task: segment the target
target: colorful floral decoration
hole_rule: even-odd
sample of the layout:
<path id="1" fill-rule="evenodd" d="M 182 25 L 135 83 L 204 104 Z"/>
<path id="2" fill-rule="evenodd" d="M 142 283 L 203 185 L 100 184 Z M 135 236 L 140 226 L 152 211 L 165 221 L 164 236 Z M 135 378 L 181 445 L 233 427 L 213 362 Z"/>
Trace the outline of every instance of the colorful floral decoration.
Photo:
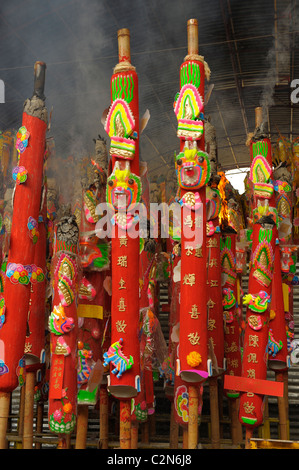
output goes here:
<path id="1" fill-rule="evenodd" d="M 68 356 L 71 352 L 71 349 L 64 339 L 63 336 L 59 336 L 56 343 L 54 353 L 58 355 Z"/>
<path id="2" fill-rule="evenodd" d="M 3 360 L 0 360 L 0 376 L 5 374 L 9 372 L 9 370 L 7 366 Z"/>
<path id="3" fill-rule="evenodd" d="M 236 270 L 236 260 L 232 252 L 231 247 L 231 238 L 229 237 L 224 238 L 220 238 L 220 242 L 221 254 L 220 258 L 222 269 L 223 274 L 221 275 L 225 278 L 225 282 L 234 287 L 237 275 Z"/>
<path id="4" fill-rule="evenodd" d="M 90 188 L 84 192 L 84 211 L 87 221 L 91 223 L 97 223 L 99 219 L 99 215 L 96 214 L 96 209 L 97 203 L 94 191 Z"/>
<path id="5" fill-rule="evenodd" d="M 73 411 L 72 403 L 67 399 L 67 389 L 63 389 L 63 396 L 61 400 L 61 407 L 55 410 L 51 416 L 50 414 L 49 421 L 49 426 L 51 431 L 60 434 L 70 434 L 75 427 L 76 421 L 76 416 Z"/>
<path id="6" fill-rule="evenodd" d="M 28 145 L 28 142 L 30 134 L 28 130 L 27 130 L 25 126 L 23 126 L 19 128 L 19 129 L 16 136 L 16 148 L 19 154 L 23 153 Z"/>
<path id="7" fill-rule="evenodd" d="M 29 235 L 32 240 L 32 241 L 34 244 L 38 241 L 39 235 L 39 233 L 37 229 L 38 225 L 37 221 L 32 217 L 30 216 L 28 219 L 28 221 L 27 226 L 29 231 Z"/>
<path id="8" fill-rule="evenodd" d="M 94 300 L 94 299 L 96 295 L 96 290 L 89 280 L 84 276 L 81 280 L 80 286 L 79 289 L 79 298 L 82 300 L 86 300 L 90 301 Z"/>
<path id="9" fill-rule="evenodd" d="M 127 160 L 133 160 L 135 155 L 136 144 L 135 140 L 137 136 L 135 132 L 135 119 L 128 103 L 124 99 L 119 99 L 114 100 L 110 107 L 105 123 L 104 127 L 106 131 L 111 139 L 110 154 Z"/>
<path id="10" fill-rule="evenodd" d="M 187 358 L 187 362 L 189 366 L 193 368 L 198 366 L 202 363 L 202 359 L 200 354 L 196 351 L 192 351 L 188 354 Z"/>
<path id="11" fill-rule="evenodd" d="M 204 107 L 203 99 L 200 95 L 198 90 L 195 85 L 189 83 L 184 85 L 176 96 L 174 104 L 174 111 L 177 117 L 178 125 L 177 136 L 180 138 L 195 140 L 202 139 L 204 125 L 202 112 Z"/>
<path id="12" fill-rule="evenodd" d="M 185 423 L 188 423 L 189 413 L 189 397 L 187 388 L 185 385 L 181 385 L 181 386 L 176 388 L 176 391 L 174 401 L 175 408 L 177 413 Z"/>
<path id="13" fill-rule="evenodd" d="M 131 414 L 135 413 L 136 419 L 140 422 L 145 422 L 148 418 L 148 413 L 147 404 L 145 400 L 144 400 L 140 403 L 135 404 L 135 400 L 136 399 L 132 398 L 131 403 Z"/>
<path id="14" fill-rule="evenodd" d="M 59 305 L 54 307 L 49 317 L 48 325 L 50 332 L 56 335 L 62 335 L 69 332 L 70 331 L 75 327 L 73 318 L 69 317 L 68 318 L 65 314 L 64 308 L 61 304 Z"/>
<path id="15" fill-rule="evenodd" d="M 121 337 L 120 340 L 114 343 L 109 347 L 108 351 L 103 354 L 104 359 L 103 366 L 107 367 L 110 362 L 114 367 L 111 373 L 115 374 L 117 378 L 121 378 L 122 374 L 133 366 L 134 362 L 132 355 L 128 358 L 123 354 L 122 349 L 122 344 L 123 340 Z"/>
<path id="16" fill-rule="evenodd" d="M 258 331 L 263 327 L 263 323 L 260 315 L 252 315 L 248 316 L 248 324 L 253 330 Z"/>
<path id="17" fill-rule="evenodd" d="M 5 303 L 5 299 L 3 295 L 0 295 L 0 329 L 1 329 L 5 321 L 5 309 L 6 311 Z"/>
<path id="18" fill-rule="evenodd" d="M 7 276 L 14 285 L 18 283 L 28 285 L 30 281 L 33 285 L 37 282 L 43 282 L 45 277 L 44 276 L 43 270 L 35 265 L 25 265 L 13 263 L 8 263 L 6 273 L 6 278 Z"/>
<path id="19" fill-rule="evenodd" d="M 272 230 L 266 229 L 261 229 L 259 236 L 259 243 L 256 248 L 252 254 L 253 275 L 261 284 L 265 286 L 269 286 L 272 280 L 273 275 L 273 271 L 272 266 L 274 257 L 273 250 L 270 243 L 272 236 Z"/>
<path id="20" fill-rule="evenodd" d="M 24 166 L 17 166 L 13 168 L 12 174 L 13 180 L 17 183 L 15 184 L 20 184 L 26 182 L 28 173 Z"/>
<path id="21" fill-rule="evenodd" d="M 26 370 L 25 365 L 25 358 L 24 356 L 20 359 L 16 372 L 16 374 L 18 378 L 19 386 L 23 386 L 25 383 Z"/>
<path id="22" fill-rule="evenodd" d="M 55 274 L 58 274 L 58 290 L 62 306 L 70 306 L 74 299 L 74 289 L 72 289 L 76 286 L 77 278 L 77 270 L 75 265 L 71 257 L 64 253 L 60 257 L 55 270 Z"/>

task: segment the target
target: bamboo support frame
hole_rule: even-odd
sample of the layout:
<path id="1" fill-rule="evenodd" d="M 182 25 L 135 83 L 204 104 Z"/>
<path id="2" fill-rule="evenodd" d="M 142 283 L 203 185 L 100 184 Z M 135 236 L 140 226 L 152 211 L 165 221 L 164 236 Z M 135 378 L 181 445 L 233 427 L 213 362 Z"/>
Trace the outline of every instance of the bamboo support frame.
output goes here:
<path id="1" fill-rule="evenodd" d="M 189 385 L 189 408 L 188 431 L 188 449 L 196 449 L 198 444 L 198 403 L 199 399 L 198 394 L 198 387 L 191 385 Z"/>
<path id="2" fill-rule="evenodd" d="M 120 445 L 121 449 L 130 449 L 131 447 L 131 427 L 130 412 L 131 414 L 130 407 L 130 400 L 121 400 L 120 403 Z"/>
<path id="3" fill-rule="evenodd" d="M 24 417 L 23 440 L 23 449 L 31 449 L 33 446 L 33 431 L 34 409 L 34 391 L 36 378 L 34 372 L 27 372 L 26 375 L 25 389 L 24 412 Z"/>
<path id="4" fill-rule="evenodd" d="M 10 392 L 0 392 L 0 449 L 6 449 L 7 447 L 7 440 L 6 435 L 7 431 L 8 421 L 10 409 L 10 404 L 11 396 Z"/>
<path id="5" fill-rule="evenodd" d="M 87 436 L 88 424 L 88 405 L 78 405 L 77 410 L 77 422 L 76 443 L 75 448 L 78 449 L 86 449 Z"/>
<path id="6" fill-rule="evenodd" d="M 107 387 L 105 386 L 101 386 L 100 389 L 100 426 L 99 447 L 102 449 L 108 449 L 108 433 L 109 429 L 108 412 L 108 394 Z"/>
<path id="7" fill-rule="evenodd" d="M 217 377 L 213 376 L 209 378 L 210 405 L 210 411 L 211 433 L 211 445 L 213 449 L 220 449 L 220 438 L 219 415 L 218 392 L 218 382 Z"/>

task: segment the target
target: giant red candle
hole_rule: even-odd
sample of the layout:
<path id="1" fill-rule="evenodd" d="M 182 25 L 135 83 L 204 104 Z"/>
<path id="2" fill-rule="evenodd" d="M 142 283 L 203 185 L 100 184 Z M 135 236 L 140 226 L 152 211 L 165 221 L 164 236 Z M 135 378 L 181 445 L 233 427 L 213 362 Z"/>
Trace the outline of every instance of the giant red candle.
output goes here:
<path id="1" fill-rule="evenodd" d="M 10 392 L 18 386 L 18 365 L 23 356 L 26 337 L 26 330 L 31 292 L 31 286 L 35 287 L 38 282 L 44 282 L 44 273 L 41 267 L 35 264 L 35 252 L 38 239 L 38 219 L 40 214 L 43 179 L 43 173 L 47 124 L 47 111 L 44 103 L 45 99 L 43 91 L 45 76 L 45 64 L 41 62 L 35 62 L 35 83 L 33 97 L 25 101 L 22 122 L 22 126 L 18 131 L 16 144 L 19 156 L 18 164 L 13 171 L 13 177 L 16 182 L 14 196 L 12 221 L 5 287 L 5 320 L 0 331 L 0 362 L 1 366 L 0 383 L 0 390 L 4 392 Z"/>

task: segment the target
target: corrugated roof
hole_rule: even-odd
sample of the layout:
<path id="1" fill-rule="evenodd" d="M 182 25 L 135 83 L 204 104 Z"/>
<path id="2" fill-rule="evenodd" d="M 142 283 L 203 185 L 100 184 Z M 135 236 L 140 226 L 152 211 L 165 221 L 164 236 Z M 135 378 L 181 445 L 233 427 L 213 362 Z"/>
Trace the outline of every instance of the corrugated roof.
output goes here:
<path id="1" fill-rule="evenodd" d="M 299 136 L 299 123 L 298 104 L 291 105 L 291 79 L 299 78 L 298 47 L 298 6 L 295 0 L 254 0 L 250 2 L 227 0 L 162 0 L 115 0 L 111 2 L 104 0 L 54 0 L 41 2 L 37 0 L 4 0 L 0 6 L 1 56 L 0 75 L 6 86 L 6 102 L 0 105 L 0 130 L 20 127 L 23 101 L 31 95 L 33 86 L 33 65 L 37 59 L 47 62 L 46 87 L 47 105 L 49 110 L 54 107 L 50 134 L 55 138 L 57 156 L 64 158 L 71 155 L 79 158 L 93 149 L 93 140 L 99 133 L 105 138 L 105 133 L 100 121 L 102 112 L 110 103 L 110 80 L 113 68 L 118 62 L 117 29 L 129 28 L 131 35 L 131 59 L 139 75 L 140 116 L 149 108 L 151 119 L 140 140 L 140 158 L 147 161 L 152 179 L 166 170 L 165 162 L 172 168 L 174 152 L 180 147 L 176 134 L 176 120 L 173 110 L 173 99 L 179 88 L 179 68 L 187 52 L 187 20 L 196 17 L 199 23 L 199 53 L 203 55 L 210 66 L 213 91 L 205 110 L 217 132 L 219 162 L 224 169 L 249 166 L 249 152 L 245 144 L 247 133 L 254 130 L 254 109 L 264 101 L 269 103 L 269 125 L 273 143 L 281 133 L 292 138 Z"/>

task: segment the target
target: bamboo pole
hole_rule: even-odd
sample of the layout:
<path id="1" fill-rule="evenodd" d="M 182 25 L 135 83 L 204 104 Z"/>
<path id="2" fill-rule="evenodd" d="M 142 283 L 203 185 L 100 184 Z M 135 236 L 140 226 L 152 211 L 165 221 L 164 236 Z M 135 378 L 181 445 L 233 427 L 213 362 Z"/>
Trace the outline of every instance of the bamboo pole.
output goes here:
<path id="1" fill-rule="evenodd" d="M 38 434 L 42 434 L 43 428 L 43 416 L 44 406 L 43 402 L 38 402 L 37 405 L 37 409 L 36 428 L 36 433 Z M 41 449 L 41 442 L 36 442 L 35 445 L 35 449 Z"/>
<path id="2" fill-rule="evenodd" d="M 85 449 L 86 447 L 87 436 L 88 424 L 88 405 L 78 405 L 77 410 L 77 425 L 76 440 L 76 444 L 75 448 L 78 449 Z"/>
<path id="3" fill-rule="evenodd" d="M 23 443 L 23 449 L 31 449 L 33 446 L 33 431 L 34 409 L 34 398 L 35 378 L 36 376 L 34 372 L 26 372 L 25 392 L 24 415 Z"/>
<path id="4" fill-rule="evenodd" d="M 242 434 L 242 428 L 241 423 L 240 423 L 238 418 L 239 408 L 239 397 L 237 398 L 230 398 L 229 401 L 230 410 L 231 422 L 231 435 L 232 443 L 233 445 L 237 445 L 241 443 L 243 439 Z"/>
<path id="5" fill-rule="evenodd" d="M 188 431 L 188 449 L 196 449 L 198 442 L 198 399 L 199 401 L 198 392 L 198 387 L 191 385 L 189 385 L 189 408 Z"/>
<path id="6" fill-rule="evenodd" d="M 183 428 L 183 449 L 188 449 L 188 428 Z"/>
<path id="7" fill-rule="evenodd" d="M 137 420 L 133 420 L 131 424 L 131 449 L 137 449 L 138 447 L 138 436 L 139 424 Z"/>
<path id="8" fill-rule="evenodd" d="M 178 449 L 178 448 L 179 426 L 175 419 L 175 408 L 173 400 L 172 400 L 171 404 L 170 421 L 170 437 L 169 448 L 172 449 Z"/>
<path id="9" fill-rule="evenodd" d="M 277 399 L 278 403 L 279 425 L 279 436 L 280 440 L 288 440 L 288 421 L 287 410 L 285 392 L 283 397 L 278 397 Z M 284 382 L 284 392 L 285 390 L 285 384 L 284 375 L 282 372 L 278 371 L 276 372 L 275 373 L 275 380 L 278 382 Z"/>
<path id="10" fill-rule="evenodd" d="M 20 437 L 23 436 L 24 424 L 24 414 L 25 394 L 25 386 L 23 385 L 20 389 L 19 411 L 18 430 L 18 434 Z M 18 448 L 18 443 L 16 445 Z"/>
<path id="11" fill-rule="evenodd" d="M 245 449 L 251 449 L 251 444 L 250 442 L 253 436 L 253 429 L 251 428 L 246 427 L 245 440 Z"/>
<path id="12" fill-rule="evenodd" d="M 210 409 L 211 431 L 211 444 L 213 449 L 217 449 L 220 448 L 220 440 L 219 417 L 218 394 L 218 384 L 217 377 L 213 376 L 209 378 L 210 403 Z"/>
<path id="13" fill-rule="evenodd" d="M 7 441 L 6 437 L 8 421 L 9 416 L 10 404 L 11 395 L 10 392 L 0 392 L 0 449 L 6 449 L 7 447 Z"/>
<path id="14" fill-rule="evenodd" d="M 131 421 L 130 416 L 131 412 L 130 407 L 130 400 L 121 400 L 120 403 L 120 445 L 121 449 L 130 449 L 131 447 Z"/>
<path id="15" fill-rule="evenodd" d="M 99 447 L 102 449 L 108 449 L 108 433 L 109 429 L 108 412 L 108 394 L 107 387 L 102 385 L 100 388 L 100 434 Z"/>

